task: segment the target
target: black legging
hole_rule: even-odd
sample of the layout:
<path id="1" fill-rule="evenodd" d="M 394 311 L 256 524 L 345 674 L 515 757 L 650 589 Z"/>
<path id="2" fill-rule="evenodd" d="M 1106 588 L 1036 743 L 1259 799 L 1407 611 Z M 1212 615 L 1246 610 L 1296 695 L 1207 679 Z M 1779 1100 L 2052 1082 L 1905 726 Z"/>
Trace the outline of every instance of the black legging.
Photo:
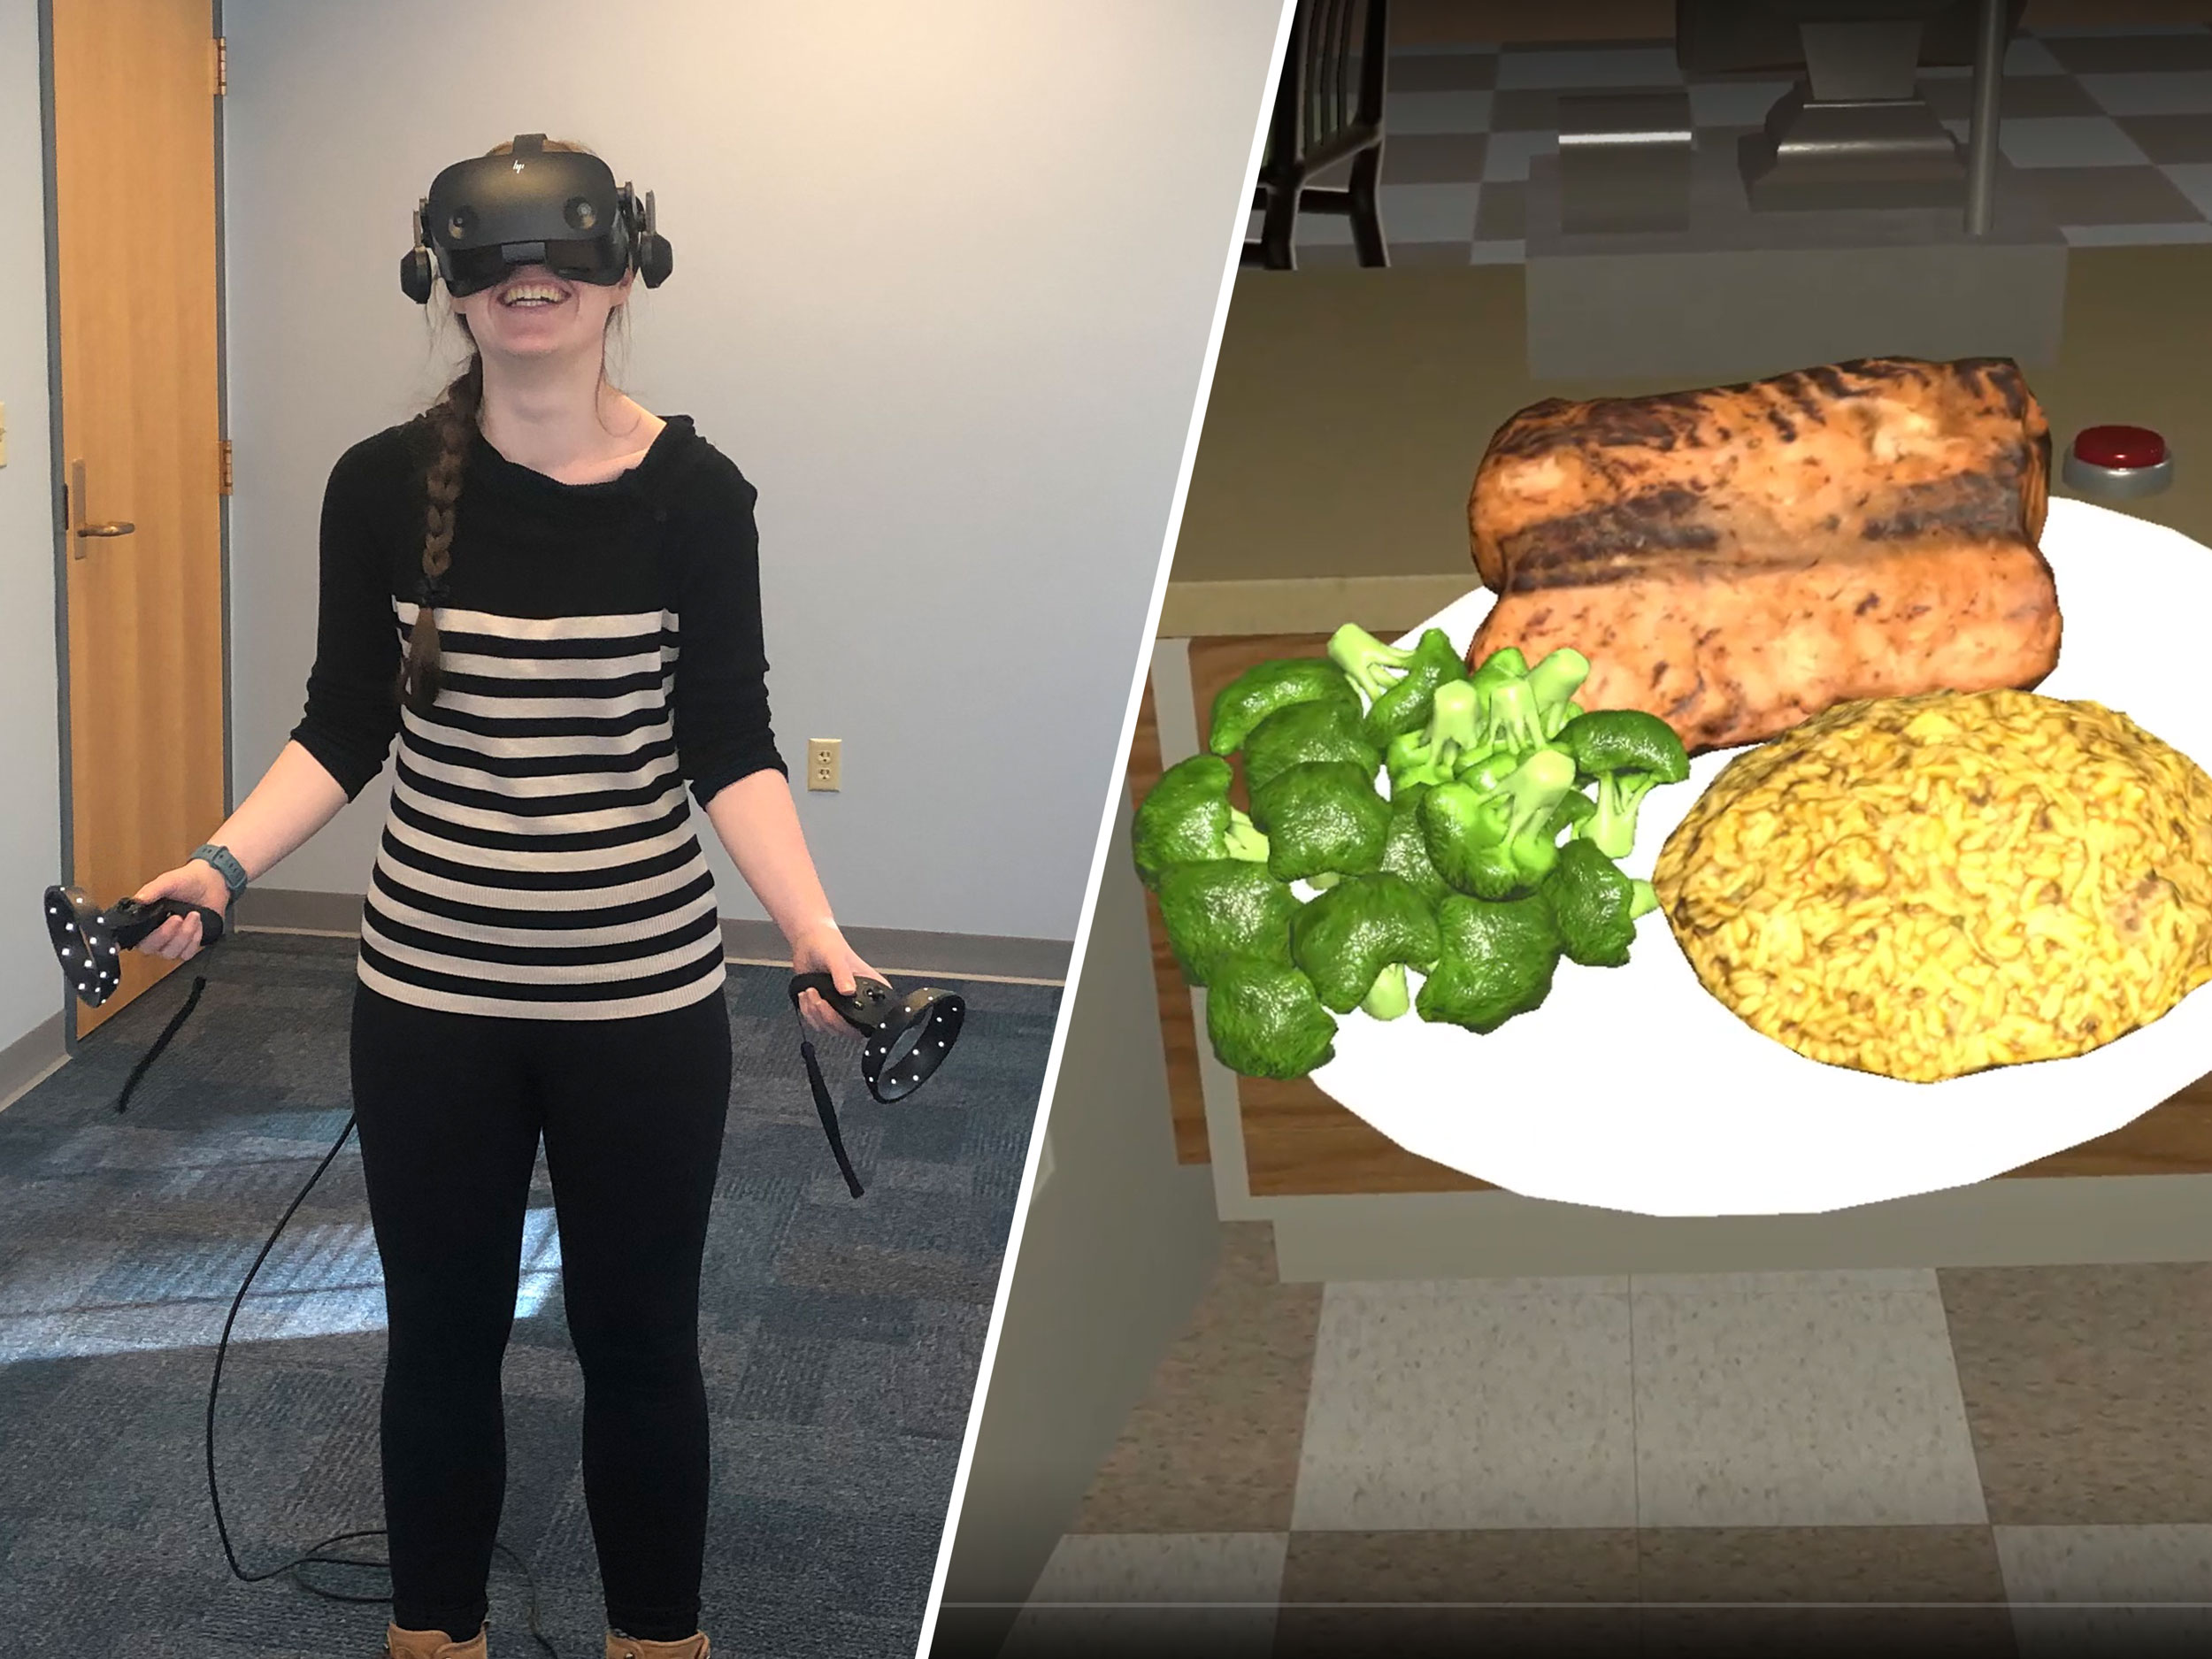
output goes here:
<path id="1" fill-rule="evenodd" d="M 709 1489 L 709 1423 L 697 1345 L 701 1260 L 725 1126 L 732 1063 L 727 1010 L 718 994 L 664 1014 L 603 1021 L 506 1018 L 417 1009 L 357 986 L 350 1058 L 363 1163 L 389 1316 L 380 1441 L 396 1624 L 467 1640 L 480 1628 L 506 1479 L 501 1367 L 516 1305 L 526 1210 L 541 1133 L 555 1190 L 564 1302 L 585 1382 L 582 1455 L 585 1490 L 611 1626 L 648 1640 L 681 1640 L 697 1631 Z"/>

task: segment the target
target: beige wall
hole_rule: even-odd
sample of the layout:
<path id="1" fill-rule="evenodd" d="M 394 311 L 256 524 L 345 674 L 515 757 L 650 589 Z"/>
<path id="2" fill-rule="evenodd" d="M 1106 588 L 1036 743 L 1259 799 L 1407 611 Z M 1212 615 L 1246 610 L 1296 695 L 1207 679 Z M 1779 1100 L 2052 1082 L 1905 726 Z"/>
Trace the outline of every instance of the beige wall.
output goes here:
<path id="1" fill-rule="evenodd" d="M 1130 803 L 1118 799 L 1091 933 L 1071 1000 L 1058 1081 L 1040 1128 L 1053 1156 L 1051 1178 L 1040 1179 L 1013 1254 L 1016 1263 L 944 1586 L 945 1610 L 931 1652 L 943 1659 L 994 1653 L 1015 1617 L 1011 1609 L 950 1604 L 1021 1602 L 1029 1594 L 1155 1369 L 1197 1302 L 1221 1248 L 1210 1169 L 1177 1163 L 1144 898 L 1130 860 Z"/>
<path id="2" fill-rule="evenodd" d="M 784 756 L 795 765 L 809 736 L 842 739 L 842 792 L 798 795 L 799 812 L 841 920 L 853 926 L 1064 941 L 1073 936 L 1155 580 L 1280 19 L 1279 0 L 1123 0 L 1087 6 L 1002 0 L 849 0 L 798 6 L 720 0 L 539 0 L 532 6 L 391 0 L 370 6 L 227 0 L 231 395 L 237 460 L 233 511 L 235 775 L 242 794 L 262 774 L 297 718 L 314 641 L 316 530 L 325 479 L 346 446 L 421 409 L 459 361 L 452 325 L 437 342 L 395 280 L 416 199 L 439 167 L 520 131 L 579 138 L 656 199 L 677 264 L 667 285 L 634 293 L 634 349 L 615 373 L 649 409 L 687 414 L 757 484 L 771 699 Z M 390 772 L 269 878 L 265 888 L 359 894 L 388 798 Z M 716 840 L 703 834 L 727 915 L 762 916 Z"/>

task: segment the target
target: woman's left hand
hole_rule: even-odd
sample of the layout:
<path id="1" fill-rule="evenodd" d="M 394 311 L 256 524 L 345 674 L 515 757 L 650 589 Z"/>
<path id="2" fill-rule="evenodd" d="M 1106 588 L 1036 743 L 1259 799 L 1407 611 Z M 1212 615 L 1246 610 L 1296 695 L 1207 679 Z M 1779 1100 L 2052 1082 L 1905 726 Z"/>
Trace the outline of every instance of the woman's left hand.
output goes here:
<path id="1" fill-rule="evenodd" d="M 887 978 L 854 953 L 838 929 L 830 926 L 803 935 L 794 941 L 792 963 L 794 973 L 827 972 L 840 994 L 849 995 L 855 992 L 856 977 L 866 977 L 887 983 Z M 860 1035 L 815 992 L 810 988 L 799 999 L 800 1010 L 807 1024 L 819 1033 L 840 1035 L 857 1041 Z"/>

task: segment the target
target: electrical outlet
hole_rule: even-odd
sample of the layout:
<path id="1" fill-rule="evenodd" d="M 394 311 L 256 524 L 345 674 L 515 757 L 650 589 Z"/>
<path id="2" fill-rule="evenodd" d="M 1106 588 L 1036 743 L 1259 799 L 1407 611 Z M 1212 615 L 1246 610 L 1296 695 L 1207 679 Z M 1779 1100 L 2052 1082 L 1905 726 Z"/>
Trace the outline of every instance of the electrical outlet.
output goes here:
<path id="1" fill-rule="evenodd" d="M 841 788 L 841 739 L 811 739 L 807 744 L 807 787 L 815 791 L 836 791 Z"/>

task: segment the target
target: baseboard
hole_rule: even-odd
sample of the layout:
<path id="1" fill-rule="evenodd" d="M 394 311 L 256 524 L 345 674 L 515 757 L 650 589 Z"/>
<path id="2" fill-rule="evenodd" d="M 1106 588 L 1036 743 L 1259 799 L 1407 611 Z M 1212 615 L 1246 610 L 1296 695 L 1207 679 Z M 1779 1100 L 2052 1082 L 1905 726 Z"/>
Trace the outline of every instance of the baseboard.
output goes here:
<path id="1" fill-rule="evenodd" d="M 351 937 L 357 935 L 363 901 L 362 895 L 303 890 L 251 888 L 234 902 L 233 924 L 241 931 L 279 931 L 337 934 Z"/>
<path id="2" fill-rule="evenodd" d="M 68 1061 L 66 1015 L 57 1011 L 19 1039 L 0 1049 L 0 1110 L 4 1110 Z"/>
<path id="3" fill-rule="evenodd" d="M 1072 941 L 857 926 L 846 929 L 846 937 L 858 955 L 884 972 L 907 978 L 921 975 L 1057 984 L 1065 982 Z M 256 888 L 239 897 L 235 922 L 241 931 L 286 931 L 352 937 L 357 934 L 363 899 L 358 894 Z M 787 962 L 788 948 L 774 924 L 764 920 L 724 917 L 722 926 L 727 955 L 742 961 Z"/>
<path id="4" fill-rule="evenodd" d="M 884 972 L 906 977 L 920 975 L 1064 984 L 1071 952 L 1071 941 L 853 926 L 843 929 L 847 941 L 863 958 Z M 721 923 L 729 956 L 741 960 L 780 963 L 788 961 L 789 948 L 772 922 L 726 917 Z"/>

